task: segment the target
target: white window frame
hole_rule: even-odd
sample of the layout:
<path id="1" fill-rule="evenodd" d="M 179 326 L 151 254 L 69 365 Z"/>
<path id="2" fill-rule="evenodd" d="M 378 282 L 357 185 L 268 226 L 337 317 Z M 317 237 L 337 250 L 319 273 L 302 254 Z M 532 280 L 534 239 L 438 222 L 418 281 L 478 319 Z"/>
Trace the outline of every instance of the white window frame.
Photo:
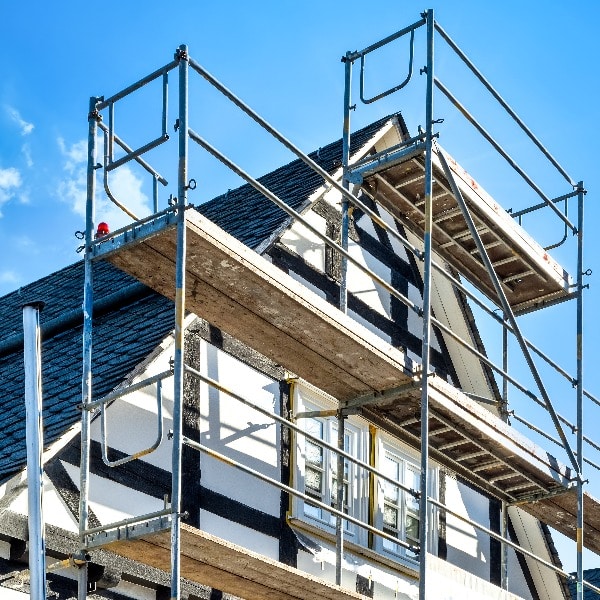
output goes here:
<path id="1" fill-rule="evenodd" d="M 384 432 L 378 431 L 376 444 L 375 461 L 378 471 L 386 473 L 384 463 L 387 457 L 397 462 L 399 467 L 399 483 L 419 492 L 420 480 L 420 458 L 417 453 L 400 444 L 393 438 Z M 419 558 L 403 547 L 376 535 L 374 549 L 378 552 L 387 557 L 405 564 L 414 568 L 418 565 Z M 384 510 L 387 503 L 389 511 L 394 503 L 386 499 L 385 489 L 392 485 L 377 477 L 375 488 L 375 525 L 379 530 L 384 530 Z M 396 488 L 398 496 L 398 527 L 399 539 L 407 541 L 405 528 L 406 522 L 406 517 L 410 515 L 410 508 L 417 500 L 411 495 L 400 488 Z M 437 554 L 438 528 L 438 518 L 437 511 L 430 504 L 429 511 L 427 542 L 427 549 L 430 553 Z M 430 463 L 429 467 L 428 488 L 428 495 L 437 500 L 439 470 L 437 466 Z"/>
<path id="2" fill-rule="evenodd" d="M 366 523 L 368 511 L 368 498 L 367 493 L 368 475 L 352 461 L 347 461 L 349 500 L 349 515 Z M 295 382 L 294 387 L 294 412 L 336 410 L 337 401 L 306 382 Z M 336 517 L 322 509 L 312 506 L 301 498 L 294 497 L 292 504 L 292 517 L 330 533 L 335 534 Z M 359 460 L 367 462 L 369 431 L 367 421 L 354 417 L 350 417 L 345 420 L 344 430 L 349 443 L 347 452 Z M 311 441 L 299 432 L 295 437 L 295 488 L 306 494 L 305 477 L 307 463 L 306 456 L 306 444 Z M 327 448 L 323 448 L 323 503 L 330 504 L 335 492 L 332 488 L 333 477 L 337 469 L 337 453 Z M 316 421 L 322 424 L 324 441 L 337 447 L 337 417 L 319 417 L 317 418 L 302 418 L 297 421 L 298 426 L 306 430 L 310 423 Z M 367 530 L 344 520 L 346 541 L 365 546 L 368 540 Z"/>
<path id="3" fill-rule="evenodd" d="M 369 464 L 370 432 L 374 431 L 374 451 L 375 469 L 383 473 L 386 453 L 404 464 L 400 482 L 418 491 L 419 485 L 420 461 L 419 454 L 384 431 L 370 427 L 368 422 L 358 417 L 350 416 L 345 421 L 345 432 L 350 435 L 350 454 L 362 462 Z M 377 535 L 373 536 L 372 546 L 369 546 L 369 535 L 366 529 L 345 521 L 345 537 L 347 541 L 371 550 L 392 561 L 400 563 L 412 569 L 418 568 L 419 559 L 403 547 L 392 543 Z M 311 411 L 327 411 L 337 409 L 337 400 L 304 381 L 294 381 L 292 403 L 294 414 Z M 349 511 L 351 516 L 367 524 L 369 511 L 369 489 L 371 474 L 349 461 L 349 487 L 352 499 Z M 301 498 L 294 496 L 292 500 L 292 517 L 298 524 L 303 523 L 331 535 L 335 535 L 335 518 L 324 510 L 311 506 Z M 306 446 L 307 438 L 299 432 L 295 435 L 294 452 L 294 488 L 305 494 Z M 331 489 L 332 473 L 337 467 L 337 453 L 324 447 L 323 452 L 323 470 L 325 481 L 323 502 L 328 505 L 331 500 Z M 373 504 L 374 516 L 374 526 L 384 532 L 384 480 L 372 474 L 375 479 Z M 438 511 L 430 506 L 427 541 L 427 551 L 437 555 L 438 531 Z M 323 425 L 324 441 L 337 447 L 337 417 L 317 417 L 317 421 Z M 438 491 L 439 467 L 430 462 L 428 483 L 430 496 L 437 499 Z M 401 523 L 405 524 L 407 492 L 397 489 L 401 500 Z M 304 430 L 312 417 L 298 419 L 297 425 Z M 398 539 L 406 541 L 404 527 L 400 527 Z M 407 481 L 407 475 L 410 471 L 416 475 L 414 480 Z"/>

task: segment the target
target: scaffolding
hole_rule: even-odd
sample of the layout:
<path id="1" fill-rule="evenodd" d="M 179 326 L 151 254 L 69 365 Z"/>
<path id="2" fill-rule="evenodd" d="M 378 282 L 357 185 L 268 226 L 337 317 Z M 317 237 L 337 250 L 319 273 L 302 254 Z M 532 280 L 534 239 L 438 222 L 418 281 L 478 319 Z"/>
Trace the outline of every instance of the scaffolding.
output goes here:
<path id="1" fill-rule="evenodd" d="M 430 9 L 414 23 L 370 47 L 344 55 L 345 80 L 341 184 L 189 56 L 187 46 L 180 46 L 171 62 L 109 98 L 91 97 L 89 111 L 84 307 L 80 509 L 81 556 L 97 545 L 171 571 L 171 597 L 179 600 L 182 575 L 212 586 L 227 585 L 227 592 L 256 599 L 267 591 L 277 597 L 343 598 L 359 596 L 341 588 L 345 520 L 413 551 L 419 556 L 419 598 L 426 599 L 428 518 L 432 509 L 450 513 L 500 542 L 503 549 L 502 587 L 506 588 L 506 552 L 510 547 L 570 580 L 569 574 L 511 541 L 506 531 L 507 507 L 515 504 L 565 533 L 577 532 L 577 600 L 582 600 L 584 587 L 600 592 L 583 578 L 583 545 L 600 552 L 600 531 L 594 526 L 600 505 L 584 492 L 583 462 L 599 467 L 583 456 L 583 442 L 599 447 L 583 434 L 583 397 L 600 402 L 583 388 L 583 258 L 584 184 L 572 179 L 436 21 Z M 221 459 L 317 507 L 319 502 L 281 481 L 268 478 L 182 435 L 183 380 L 186 373 L 259 410 L 250 399 L 241 396 L 183 363 L 185 311 L 197 314 L 338 399 L 338 446 L 314 440 L 338 455 L 338 474 L 349 460 L 386 482 L 387 476 L 344 451 L 344 421 L 357 411 L 370 421 L 383 424 L 421 450 L 421 475 L 419 491 L 391 482 L 419 500 L 420 524 L 417 547 L 344 513 L 342 476 L 338 478 L 337 507 L 320 506 L 336 517 L 336 586 L 330 585 L 246 551 L 242 562 L 239 548 L 181 523 L 181 459 L 184 444 Z M 117 397 L 174 376 L 174 406 L 172 440 L 172 495 L 165 509 L 92 529 L 88 523 L 91 416 Z M 190 140 L 221 162 L 341 256 L 340 309 L 325 302 L 191 208 L 187 192 L 196 185 L 187 172 Z M 175 352 L 173 369 L 101 399 L 92 398 L 93 261 L 107 260 L 175 302 Z M 189 70 L 204 79 L 342 195 L 341 239 L 331 240 L 285 202 L 190 128 L 188 121 Z M 549 198 L 435 75 L 434 42 L 438 36 L 446 43 L 566 181 L 570 191 L 556 198 Z M 403 89 L 412 80 L 415 38 L 422 27 L 426 33 L 425 127 L 416 136 L 351 165 L 352 68 L 360 61 L 360 101 L 368 105 Z M 542 199 L 541 203 L 509 215 L 438 145 L 434 104 L 435 89 L 441 92 Z M 407 371 L 404 354 L 358 326 L 348 314 L 347 271 L 351 263 L 423 320 L 421 367 Z M 366 214 L 423 264 L 423 304 L 419 306 L 352 256 L 348 249 L 350 213 L 356 207 Z M 502 380 L 501 419 L 432 373 L 430 361 L 432 327 L 466 349 Z M 503 364 L 499 366 L 433 315 L 431 293 L 433 272 L 503 327 Z M 429 457 L 463 475 L 502 502 L 503 528 L 499 534 L 461 515 L 428 495 Z M 576 301 L 576 375 L 570 375 L 523 336 L 517 317 L 568 300 Z M 162 131 L 156 139 L 134 150 L 115 133 L 114 118 L 117 103 L 153 81 L 162 81 Z M 563 467 L 516 432 L 506 421 L 509 414 L 535 430 L 535 426 L 507 410 L 509 384 L 548 411 L 559 439 L 540 432 L 563 448 L 570 465 Z M 577 239 L 577 270 L 574 280 L 519 226 L 523 215 L 546 209 Z M 177 140 L 178 144 L 177 196 L 165 210 L 158 211 L 158 185 L 168 181 L 141 156 L 168 141 L 168 78 L 174 70 L 178 76 Z M 365 97 L 365 56 L 405 36 L 409 37 L 409 71 L 405 81 L 371 97 Z M 131 161 L 137 162 L 153 180 L 154 214 L 141 220 L 111 193 L 108 174 Z M 534 353 L 575 387 L 577 414 L 574 425 L 557 412 L 533 359 Z M 95 240 L 96 176 L 102 168 L 106 194 L 135 221 L 130 225 Z M 538 389 L 534 393 L 507 372 L 507 335 L 513 334 Z M 423 244 L 415 244 L 367 205 L 361 193 L 382 207 Z M 161 399 L 158 395 L 158 443 L 118 462 L 133 460 L 155 449 L 162 438 Z M 311 439 L 295 420 L 265 413 L 282 426 Z M 97 130 L 104 135 L 104 162 L 97 163 Z M 80 569 L 79 600 L 86 597 L 86 568 Z M 575 224 L 568 217 L 567 206 L 570 199 L 578 202 Z M 576 432 L 576 447 L 573 451 L 562 425 Z M 181 556 L 197 565 L 195 574 L 181 568 Z M 437 256 L 454 268 L 475 291 L 436 260 Z M 247 570 L 249 564 L 256 575 L 249 588 Z M 115 143 L 125 154 L 115 160 Z M 563 520 L 553 517 L 560 508 Z M 108 126 L 101 118 L 108 112 Z"/>

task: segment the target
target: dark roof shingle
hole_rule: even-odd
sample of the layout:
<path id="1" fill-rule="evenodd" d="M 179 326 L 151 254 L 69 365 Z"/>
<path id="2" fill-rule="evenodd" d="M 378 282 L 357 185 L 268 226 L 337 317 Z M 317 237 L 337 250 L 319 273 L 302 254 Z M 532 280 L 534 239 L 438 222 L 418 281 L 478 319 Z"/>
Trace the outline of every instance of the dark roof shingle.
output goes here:
<path id="1" fill-rule="evenodd" d="M 287 221 L 288 215 L 248 183 L 199 206 L 198 210 L 222 228 L 250 247 L 256 248 Z M 322 178 L 301 160 L 297 159 L 259 178 L 257 180 L 291 207 L 298 211 L 310 195 L 324 183 Z M 309 154 L 309 157 L 330 174 L 334 173 L 341 165 L 342 149 L 342 140 L 337 140 Z M 363 147 L 392 117 L 387 116 L 352 134 L 350 151 L 352 155 Z M 397 118 L 403 118 L 398 113 Z"/>
<path id="2" fill-rule="evenodd" d="M 41 301 L 45 303 L 40 319 L 43 334 L 42 355 L 44 419 L 44 444 L 47 448 L 81 418 L 77 406 L 81 400 L 82 346 L 82 310 L 84 275 L 83 262 L 78 262 L 0 298 L 0 432 L 0 483 L 18 472 L 26 465 L 22 306 L 27 303 Z M 94 302 L 100 306 L 94 312 L 92 375 L 94 398 L 99 398 L 116 387 L 161 343 L 174 327 L 173 303 L 107 263 L 98 262 L 94 264 Z M 287 222 L 287 215 L 248 184 L 201 205 L 198 210 L 236 238 L 254 249 Z M 296 160 L 260 178 L 264 185 L 295 209 L 299 209 L 322 184 L 323 180 L 300 160 Z M 309 156 L 331 174 L 340 167 L 342 145 L 340 139 Z M 352 135 L 351 153 L 361 149 L 391 117 L 384 117 Z"/>

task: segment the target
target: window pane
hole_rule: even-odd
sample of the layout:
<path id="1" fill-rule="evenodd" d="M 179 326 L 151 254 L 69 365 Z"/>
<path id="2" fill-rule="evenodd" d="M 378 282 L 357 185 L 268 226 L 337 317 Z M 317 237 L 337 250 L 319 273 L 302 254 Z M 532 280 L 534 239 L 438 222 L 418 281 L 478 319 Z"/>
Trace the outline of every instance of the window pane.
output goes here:
<path id="1" fill-rule="evenodd" d="M 316 419 L 307 419 L 305 426 L 306 426 L 306 432 L 313 436 L 318 438 L 323 439 L 323 423 Z"/>
<path id="2" fill-rule="evenodd" d="M 384 507 L 384 512 L 383 516 L 384 524 L 384 530 L 394 535 L 397 531 L 398 525 L 398 512 L 399 512 L 397 508 L 386 504 Z"/>
<path id="3" fill-rule="evenodd" d="M 323 466 L 323 448 L 317 444 L 307 439 L 306 444 L 306 463 L 318 466 Z"/>
<path id="4" fill-rule="evenodd" d="M 407 515 L 405 521 L 405 525 L 407 541 L 417 543 L 419 539 L 419 519 L 413 515 Z"/>
<path id="5" fill-rule="evenodd" d="M 406 482 L 407 486 L 413 489 L 418 491 L 420 488 L 420 472 L 413 467 L 408 466 L 406 476 Z M 418 502 L 413 495 L 407 493 L 407 503 L 412 507 L 413 505 L 417 511 L 418 509 Z"/>
<path id="6" fill-rule="evenodd" d="M 305 474 L 305 481 L 306 493 L 314 497 L 321 498 L 322 494 L 323 479 L 322 472 L 318 470 L 307 466 Z"/>

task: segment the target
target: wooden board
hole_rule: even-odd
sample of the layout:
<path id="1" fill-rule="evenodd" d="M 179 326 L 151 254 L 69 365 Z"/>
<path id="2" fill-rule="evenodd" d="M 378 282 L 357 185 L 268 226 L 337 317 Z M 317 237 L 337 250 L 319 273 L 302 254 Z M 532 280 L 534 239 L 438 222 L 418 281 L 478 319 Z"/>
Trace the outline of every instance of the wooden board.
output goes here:
<path id="1" fill-rule="evenodd" d="M 186 309 L 198 315 L 340 400 L 348 399 L 367 392 L 396 387 L 411 380 L 412 374 L 406 367 L 409 362 L 402 351 L 384 341 L 212 223 L 195 211 L 189 209 L 186 213 L 187 243 L 186 278 Z M 165 296 L 175 299 L 175 284 L 176 229 L 171 225 L 154 235 L 132 244 L 126 244 L 107 255 L 107 260 Z"/>
<path id="2" fill-rule="evenodd" d="M 571 296 L 572 280 L 568 273 L 453 159 L 446 155 L 455 180 L 469 208 L 479 233 L 509 302 L 515 312 L 524 312 Z M 438 254 L 492 300 L 497 301 L 497 296 L 487 271 L 478 253 L 443 170 L 439 157 L 434 151 L 432 159 L 434 181 L 432 195 L 433 226 L 432 242 Z M 422 239 L 424 230 L 424 156 L 412 153 L 403 161 L 379 165 L 365 172 L 363 189 L 410 230 Z"/>
<path id="3" fill-rule="evenodd" d="M 359 600 L 361 596 L 308 574 L 186 525 L 181 524 L 181 576 L 187 579 L 248 600 Z M 167 530 L 134 540 L 124 540 L 112 543 L 103 548 L 114 553 L 166 571 L 170 571 L 171 531 Z"/>
<path id="4" fill-rule="evenodd" d="M 548 492 L 565 491 L 571 483 L 572 471 L 494 414 L 440 378 L 430 377 L 429 414 L 430 448 L 435 460 L 462 474 L 497 497 L 509 501 L 517 501 L 520 497 Z M 398 434 L 406 433 L 415 442 L 419 442 L 421 425 L 420 412 L 421 398 L 419 389 L 405 393 L 399 401 L 366 408 L 364 412 L 366 418 L 376 421 L 384 420 L 392 426 L 396 426 Z M 519 491 L 511 492 L 510 488 L 518 485 L 524 485 Z M 484 469 L 483 465 L 494 465 Z"/>
<path id="5" fill-rule="evenodd" d="M 541 501 L 525 504 L 519 507 L 563 534 L 572 540 L 577 542 L 577 496 L 576 489 L 572 489 L 568 493 Z M 584 519 L 583 546 L 600 555 L 600 502 L 588 493 L 584 493 L 584 504 L 583 515 Z"/>

